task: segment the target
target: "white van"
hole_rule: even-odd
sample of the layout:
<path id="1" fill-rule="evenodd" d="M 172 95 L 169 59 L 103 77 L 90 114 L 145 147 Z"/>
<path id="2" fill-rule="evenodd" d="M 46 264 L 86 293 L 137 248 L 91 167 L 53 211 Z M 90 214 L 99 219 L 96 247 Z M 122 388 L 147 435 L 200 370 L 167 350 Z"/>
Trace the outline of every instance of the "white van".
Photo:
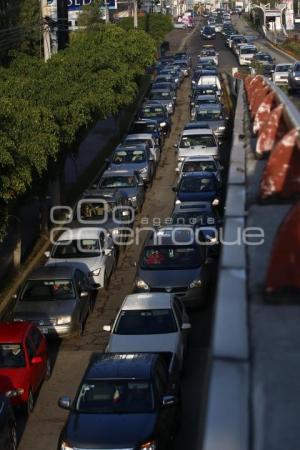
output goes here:
<path id="1" fill-rule="evenodd" d="M 257 52 L 258 51 L 256 47 L 253 45 L 252 45 L 245 44 L 240 46 L 239 51 L 238 59 L 240 65 L 250 65 L 254 56 Z"/>

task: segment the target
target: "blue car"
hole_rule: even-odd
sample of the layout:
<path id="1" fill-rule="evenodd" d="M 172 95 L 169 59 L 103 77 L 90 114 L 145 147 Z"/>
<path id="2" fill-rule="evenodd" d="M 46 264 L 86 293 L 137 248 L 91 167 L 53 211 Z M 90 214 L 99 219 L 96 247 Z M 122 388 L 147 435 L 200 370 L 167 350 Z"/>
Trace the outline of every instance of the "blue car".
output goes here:
<path id="1" fill-rule="evenodd" d="M 187 172 L 183 173 L 180 181 L 178 187 L 172 188 L 177 194 L 175 203 L 179 204 L 183 202 L 200 202 L 207 201 L 211 202 L 216 207 L 219 203 L 219 196 L 220 194 L 218 182 L 214 173 L 208 172 Z"/>

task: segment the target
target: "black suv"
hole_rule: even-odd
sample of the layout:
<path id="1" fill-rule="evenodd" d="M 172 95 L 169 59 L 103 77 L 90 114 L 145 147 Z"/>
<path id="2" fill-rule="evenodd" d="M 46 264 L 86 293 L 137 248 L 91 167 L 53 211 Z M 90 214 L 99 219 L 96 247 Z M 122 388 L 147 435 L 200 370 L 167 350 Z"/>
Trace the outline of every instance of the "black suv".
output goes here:
<path id="1" fill-rule="evenodd" d="M 14 415 L 10 404 L 8 399 L 4 395 L 0 395 L 0 450 L 17 450 L 17 440 L 16 423 Z"/>
<path id="2" fill-rule="evenodd" d="M 162 450 L 174 436 L 179 416 L 179 375 L 176 369 L 167 367 L 172 357 L 168 354 L 154 354 L 148 353 L 126 354 L 106 353 L 108 354 L 94 354 L 84 375 L 73 403 L 68 397 L 61 397 L 58 402 L 59 407 L 70 410 L 69 416 L 60 436 L 58 446 L 59 450 L 67 447 L 84 449 L 91 448 L 129 449 L 133 450 L 148 449 Z"/>

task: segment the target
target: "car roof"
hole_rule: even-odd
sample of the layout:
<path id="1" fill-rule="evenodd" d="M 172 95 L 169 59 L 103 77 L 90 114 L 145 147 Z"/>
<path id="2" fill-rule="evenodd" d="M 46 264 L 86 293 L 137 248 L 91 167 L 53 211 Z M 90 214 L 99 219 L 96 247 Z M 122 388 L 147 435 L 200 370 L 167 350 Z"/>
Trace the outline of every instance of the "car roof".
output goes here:
<path id="1" fill-rule="evenodd" d="M 141 293 L 128 295 L 125 299 L 122 305 L 121 310 L 136 310 L 159 309 L 167 309 L 171 307 L 173 297 L 172 294 L 160 292 L 156 293 Z"/>
<path id="2" fill-rule="evenodd" d="M 131 133 L 126 136 L 123 142 L 127 141 L 125 140 L 131 141 L 129 140 L 140 139 L 152 139 L 153 137 L 152 133 Z"/>
<path id="3" fill-rule="evenodd" d="M 183 166 L 186 162 L 210 161 L 216 162 L 214 156 L 189 156 L 185 158 L 183 162 Z"/>
<path id="4" fill-rule="evenodd" d="M 181 204 L 177 205 L 175 205 L 172 215 L 176 213 L 179 213 L 184 211 L 189 212 L 194 211 L 203 212 L 207 212 L 212 210 L 212 206 L 210 202 L 182 202 Z"/>
<path id="5" fill-rule="evenodd" d="M 153 367 L 159 357 L 157 354 L 145 353 L 104 353 L 102 354 L 92 354 L 89 365 L 85 374 L 84 379 L 139 379 L 143 380 L 150 379 L 152 370 Z"/>
<path id="6" fill-rule="evenodd" d="M 208 103 L 202 104 L 200 103 L 196 105 L 196 108 L 199 109 L 222 109 L 222 105 L 219 103 Z"/>
<path id="7" fill-rule="evenodd" d="M 20 343 L 23 341 L 24 337 L 28 330 L 31 326 L 31 323 L 27 322 L 2 322 L 0 328 L 0 343 Z"/>
<path id="8" fill-rule="evenodd" d="M 211 178 L 215 179 L 215 173 L 211 172 L 201 171 L 196 171 L 194 172 L 183 172 L 181 178 L 181 179 L 188 178 L 199 178 L 203 177 L 207 178 Z"/>
<path id="9" fill-rule="evenodd" d="M 61 234 L 57 241 L 60 241 L 74 239 L 74 240 L 81 239 L 98 239 L 99 237 L 99 231 L 97 228 L 87 227 L 78 227 L 80 228 L 69 229 Z"/>
<path id="10" fill-rule="evenodd" d="M 131 176 L 136 175 L 136 171 L 132 170 L 121 169 L 119 170 L 111 170 L 107 169 L 102 175 L 101 178 L 116 176 Z"/>
<path id="11" fill-rule="evenodd" d="M 75 267 L 70 265 L 56 264 L 49 264 L 49 265 L 37 268 L 31 272 L 27 279 L 28 280 L 39 280 L 61 279 L 68 279 L 72 278 L 73 274 L 76 269 Z"/>
<path id="12" fill-rule="evenodd" d="M 183 130 L 183 136 L 192 135 L 213 135 L 213 132 L 211 128 L 194 128 L 196 129 L 191 129 Z"/>

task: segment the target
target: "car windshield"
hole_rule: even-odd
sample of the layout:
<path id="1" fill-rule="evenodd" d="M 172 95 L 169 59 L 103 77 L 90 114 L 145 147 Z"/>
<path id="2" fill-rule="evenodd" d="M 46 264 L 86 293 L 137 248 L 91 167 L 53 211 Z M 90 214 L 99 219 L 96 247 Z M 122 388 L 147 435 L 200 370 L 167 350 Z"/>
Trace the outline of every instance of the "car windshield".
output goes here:
<path id="1" fill-rule="evenodd" d="M 122 188 L 130 187 L 128 188 L 136 187 L 136 180 L 134 176 L 129 176 L 119 175 L 121 176 L 116 176 L 106 177 L 102 179 L 100 186 L 102 188 Z"/>
<path id="2" fill-rule="evenodd" d="M 201 264 L 200 252 L 195 246 L 171 245 L 169 246 L 161 246 L 145 247 L 142 260 L 142 269 L 160 270 L 181 269 L 183 270 L 197 267 Z"/>
<path id="3" fill-rule="evenodd" d="M 204 27 L 203 32 L 206 33 L 213 33 L 214 32 L 213 28 L 209 27 Z"/>
<path id="4" fill-rule="evenodd" d="M 215 186 L 212 178 L 200 177 L 196 177 L 192 176 L 194 177 L 189 177 L 183 178 L 180 184 L 179 191 L 182 192 L 190 192 L 194 193 L 203 192 L 209 192 L 214 190 Z"/>
<path id="5" fill-rule="evenodd" d="M 146 155 L 144 150 L 124 150 L 120 151 L 117 151 L 114 153 L 112 162 L 115 164 L 138 163 L 136 164 L 146 162 Z M 129 142 L 133 145 L 135 141 L 134 141 Z M 139 143 L 144 142 L 146 141 L 144 140 L 139 142 Z"/>
<path id="6" fill-rule="evenodd" d="M 157 334 L 174 333 L 177 331 L 177 327 L 172 310 L 170 309 L 157 309 L 153 310 L 125 310 L 120 313 L 116 326 L 114 330 L 114 334 L 129 335 L 146 335 Z"/>
<path id="7" fill-rule="evenodd" d="M 58 241 L 55 246 L 51 255 L 52 258 L 57 259 L 72 259 L 85 258 L 96 257 L 101 255 L 100 244 L 99 239 L 77 239 L 69 241 Z"/>
<path id="8" fill-rule="evenodd" d="M 202 95 L 214 95 L 216 92 L 216 88 L 212 87 L 210 88 L 197 88 L 197 94 Z"/>
<path id="9" fill-rule="evenodd" d="M 155 132 L 157 129 L 155 124 L 146 123 L 146 122 L 144 123 L 134 123 L 132 129 L 131 128 L 132 133 Z"/>
<path id="10" fill-rule="evenodd" d="M 216 164 L 214 161 L 187 161 L 183 163 L 182 172 L 195 172 L 199 171 L 210 172 L 215 172 L 217 171 Z"/>
<path id="11" fill-rule="evenodd" d="M 171 93 L 168 91 L 162 91 L 160 92 L 151 92 L 150 95 L 150 99 L 153 100 L 171 100 L 172 98 Z"/>
<path id="12" fill-rule="evenodd" d="M 216 97 L 214 96 L 215 97 L 203 96 L 199 96 L 201 97 L 196 97 L 195 102 L 195 103 L 208 104 L 212 104 L 216 103 Z"/>
<path id="13" fill-rule="evenodd" d="M 0 369 L 13 368 L 20 368 L 25 367 L 25 357 L 23 349 L 21 344 L 9 343 L 0 343 Z"/>
<path id="14" fill-rule="evenodd" d="M 202 56 L 216 56 L 216 52 L 213 50 L 203 50 L 201 53 Z"/>
<path id="15" fill-rule="evenodd" d="M 66 300 L 73 299 L 75 296 L 72 281 L 70 280 L 56 280 L 31 280 L 27 281 L 22 293 L 21 297 L 21 301 L 45 301 Z"/>
<path id="16" fill-rule="evenodd" d="M 202 135 L 191 135 L 183 136 L 181 140 L 180 147 L 181 148 L 187 148 L 196 146 L 213 147 L 217 146 L 213 135 L 206 135 L 200 134 Z"/>
<path id="17" fill-rule="evenodd" d="M 103 414 L 148 413 L 154 410 L 154 398 L 151 384 L 147 381 L 133 380 L 104 380 L 94 379 L 85 381 L 82 385 L 77 399 L 75 408 L 77 412 L 82 413 Z"/>
<path id="18" fill-rule="evenodd" d="M 192 211 L 190 212 L 182 212 L 174 214 L 172 218 L 172 223 L 176 225 L 193 225 L 197 224 L 203 226 L 215 225 L 216 220 L 213 216 L 206 213 L 204 213 L 200 211 Z"/>
<path id="19" fill-rule="evenodd" d="M 294 66 L 294 70 L 298 72 L 300 71 L 300 65 L 299 64 Z"/>
<path id="20" fill-rule="evenodd" d="M 203 120 L 219 120 L 223 118 L 222 111 L 219 109 L 204 109 L 200 108 L 202 109 L 197 109 L 196 114 L 196 120 L 202 121 Z"/>
<path id="21" fill-rule="evenodd" d="M 240 51 L 241 54 L 254 54 L 256 51 L 256 49 L 252 48 L 242 48 Z"/>
<path id="22" fill-rule="evenodd" d="M 159 106 L 156 106 L 152 107 L 146 107 L 142 110 L 141 115 L 142 117 L 149 118 L 156 117 L 165 116 L 165 110 L 163 109 L 164 108 Z"/>
<path id="23" fill-rule="evenodd" d="M 287 72 L 291 66 L 289 65 L 282 65 L 280 66 L 276 66 L 275 71 L 278 72 Z"/>
<path id="24" fill-rule="evenodd" d="M 257 55 L 257 59 L 261 61 L 272 61 L 272 59 L 270 55 L 260 54 L 262 55 Z"/>

